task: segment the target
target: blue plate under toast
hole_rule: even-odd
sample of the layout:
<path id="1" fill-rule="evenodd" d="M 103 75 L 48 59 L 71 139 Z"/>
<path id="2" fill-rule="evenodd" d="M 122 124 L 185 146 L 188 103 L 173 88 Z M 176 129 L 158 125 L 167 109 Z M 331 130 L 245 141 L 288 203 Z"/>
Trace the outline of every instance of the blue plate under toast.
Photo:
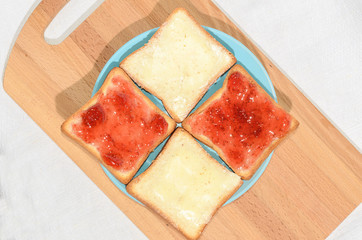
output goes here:
<path id="1" fill-rule="evenodd" d="M 267 73 L 263 66 L 250 50 L 241 43 L 232 37 L 218 30 L 208 27 L 204 27 L 207 31 L 236 57 L 238 64 L 242 65 L 257 82 L 276 100 L 275 90 Z M 109 72 L 115 67 L 119 67 L 120 62 L 131 53 L 145 45 L 157 30 L 157 28 L 145 32 L 132 39 L 120 48 L 108 61 L 100 73 L 94 87 L 92 96 L 99 90 Z M 224 205 L 228 204 L 237 199 L 253 186 L 265 170 L 270 161 L 273 153 L 272 152 L 255 173 L 250 180 L 245 180 L 242 186 L 238 190 Z M 193 111 L 196 109 L 221 87 L 227 73 L 226 71 L 209 89 L 202 99 L 196 106 Z M 150 154 L 135 176 L 137 176 L 146 170 L 162 149 L 167 140 L 166 139 Z M 129 194 L 126 189 L 126 185 L 117 180 L 106 168 L 102 166 L 106 174 L 117 187 L 128 196 L 137 202 L 141 203 Z M 223 165 L 227 167 L 231 171 L 225 163 L 220 158 L 216 152 L 207 146 L 200 142 L 199 142 L 208 153 Z M 144 94 L 163 111 L 167 113 L 160 100 L 144 90 L 141 89 Z"/>

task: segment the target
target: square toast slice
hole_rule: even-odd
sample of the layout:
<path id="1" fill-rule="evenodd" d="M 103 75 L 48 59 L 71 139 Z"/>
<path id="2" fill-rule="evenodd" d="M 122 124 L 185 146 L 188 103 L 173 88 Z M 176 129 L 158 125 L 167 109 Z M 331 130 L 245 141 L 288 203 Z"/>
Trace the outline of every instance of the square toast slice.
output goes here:
<path id="1" fill-rule="evenodd" d="M 113 68 L 106 78 L 104 83 L 97 93 L 82 107 L 64 122 L 61 127 L 62 131 L 67 135 L 76 141 L 91 153 L 120 181 L 126 185 L 136 173 L 151 152 L 175 129 L 176 123 L 150 101 L 132 81 L 122 69 L 118 68 Z"/>
<path id="2" fill-rule="evenodd" d="M 241 65 L 236 65 L 230 69 L 222 87 L 192 114 L 183 122 L 183 127 L 195 137 L 207 145 L 214 149 L 230 168 L 243 179 L 250 179 L 255 172 L 276 146 L 292 132 L 296 129 L 299 123 L 296 119 L 280 107 L 250 75 Z"/>
<path id="3" fill-rule="evenodd" d="M 120 65 L 137 84 L 160 99 L 168 112 L 175 121 L 182 122 L 188 114 L 202 97 L 211 85 L 227 70 L 236 62 L 235 57 L 222 45 L 215 39 L 183 8 L 177 8 L 172 13 L 152 37 L 147 44 L 124 59 Z"/>
<path id="4" fill-rule="evenodd" d="M 146 171 L 131 181 L 127 186 L 127 191 L 132 195 L 170 222 L 189 239 L 197 239 L 206 225 L 214 214 L 234 193 L 242 184 L 240 177 L 228 170 L 209 155 L 193 137 L 183 129 L 178 128 L 169 139 L 161 153 Z"/>

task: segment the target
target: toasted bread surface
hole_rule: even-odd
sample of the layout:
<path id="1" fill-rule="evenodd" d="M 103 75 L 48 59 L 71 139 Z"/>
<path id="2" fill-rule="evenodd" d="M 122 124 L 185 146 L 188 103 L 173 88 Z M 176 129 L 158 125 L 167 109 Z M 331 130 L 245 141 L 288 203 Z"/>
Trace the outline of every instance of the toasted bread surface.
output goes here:
<path id="1" fill-rule="evenodd" d="M 230 69 L 222 87 L 182 123 L 183 127 L 195 137 L 215 150 L 219 155 L 229 166 L 236 173 L 244 179 L 250 179 L 255 172 L 276 146 L 292 132 L 296 129 L 299 123 L 294 117 L 284 111 L 265 91 L 250 75 L 241 65 L 236 65 Z"/>
<path id="2" fill-rule="evenodd" d="M 183 8 L 176 8 L 145 46 L 134 52 L 123 60 L 120 65 L 136 83 L 160 99 L 163 103 L 166 109 L 176 122 L 181 122 L 185 118 L 205 93 L 210 86 L 227 70 L 236 62 L 235 57 L 196 22 L 192 16 Z"/>
<path id="3" fill-rule="evenodd" d="M 170 222 L 187 237 L 191 239 L 197 239 L 211 218 L 215 213 L 232 195 L 242 184 L 240 177 L 226 169 L 208 154 L 187 131 L 178 128 L 169 139 L 161 153 L 146 171 L 131 181 L 127 186 L 127 191 L 146 205 Z"/>
<path id="4" fill-rule="evenodd" d="M 156 107 L 141 91 L 132 81 L 122 69 L 118 68 L 114 68 L 110 72 L 99 90 L 87 103 L 64 122 L 61 127 L 62 131 L 90 152 L 120 181 L 125 184 L 129 182 L 146 159 L 151 151 L 157 146 L 174 130 L 176 123 L 168 116 Z M 144 141 L 140 141 L 148 136 L 150 136 Z"/>

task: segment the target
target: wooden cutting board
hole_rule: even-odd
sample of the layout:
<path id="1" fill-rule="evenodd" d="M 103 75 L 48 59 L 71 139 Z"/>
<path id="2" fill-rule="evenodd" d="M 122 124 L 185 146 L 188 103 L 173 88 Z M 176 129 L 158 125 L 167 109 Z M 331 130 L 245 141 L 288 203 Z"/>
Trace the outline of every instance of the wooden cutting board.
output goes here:
<path id="1" fill-rule="evenodd" d="M 93 86 L 101 69 L 113 53 L 129 40 L 145 31 L 160 26 L 175 7 L 185 7 L 203 25 L 218 29 L 236 38 L 250 49 L 259 59 L 266 69 L 275 87 L 280 104 L 300 121 L 300 125 L 296 133 L 278 147 L 266 171 L 254 186 L 238 200 L 220 209 L 205 230 L 201 239 L 322 239 L 331 233 L 341 222 L 362 200 L 362 156 L 285 76 L 211 1 L 162 0 L 158 1 L 140 0 L 107 0 L 62 43 L 56 46 L 50 46 L 43 39 L 44 30 L 66 1 L 46 0 L 39 5 L 30 17 L 21 32 L 14 46 L 5 72 L 4 89 L 24 110 L 68 155 L 89 177 L 150 239 L 183 239 L 182 235 L 157 215 L 128 198 L 113 185 L 94 158 L 74 142 L 61 133 L 60 128 L 61 123 L 85 103 L 91 96 Z"/>

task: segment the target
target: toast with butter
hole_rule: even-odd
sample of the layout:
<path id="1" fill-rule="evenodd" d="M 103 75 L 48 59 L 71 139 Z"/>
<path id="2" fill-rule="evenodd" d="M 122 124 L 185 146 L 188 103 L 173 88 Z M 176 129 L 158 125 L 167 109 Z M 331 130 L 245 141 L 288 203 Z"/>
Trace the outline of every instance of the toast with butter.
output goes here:
<path id="1" fill-rule="evenodd" d="M 240 177 L 228 170 L 209 155 L 191 135 L 179 127 L 169 139 L 162 151 L 146 171 L 131 181 L 127 186 L 127 191 L 132 195 L 170 222 L 189 239 L 197 239 L 211 218 L 215 213 L 234 193 L 242 184 Z"/>
<path id="2" fill-rule="evenodd" d="M 129 182 L 136 173 L 151 152 L 175 129 L 176 123 L 168 116 L 154 105 L 141 91 L 132 81 L 122 69 L 118 68 L 114 68 L 110 72 L 98 92 L 80 109 L 70 117 L 62 124 L 61 128 L 64 133 L 75 140 L 81 145 L 95 156 L 118 180 L 125 184 Z"/>
<path id="3" fill-rule="evenodd" d="M 137 84 L 160 99 L 168 112 L 173 119 L 181 123 L 202 97 L 210 86 L 227 70 L 236 62 L 235 57 L 215 39 L 183 8 L 176 8 L 153 36 L 146 45 L 134 52 L 123 60 L 120 65 Z"/>
<path id="4" fill-rule="evenodd" d="M 222 87 L 192 114 L 183 122 L 183 127 L 195 137 L 207 145 L 214 149 L 230 168 L 243 179 L 250 179 L 255 172 L 276 146 L 292 132 L 296 129 L 299 123 L 296 119 L 280 107 L 250 75 L 241 65 L 236 65 L 229 70 Z"/>

